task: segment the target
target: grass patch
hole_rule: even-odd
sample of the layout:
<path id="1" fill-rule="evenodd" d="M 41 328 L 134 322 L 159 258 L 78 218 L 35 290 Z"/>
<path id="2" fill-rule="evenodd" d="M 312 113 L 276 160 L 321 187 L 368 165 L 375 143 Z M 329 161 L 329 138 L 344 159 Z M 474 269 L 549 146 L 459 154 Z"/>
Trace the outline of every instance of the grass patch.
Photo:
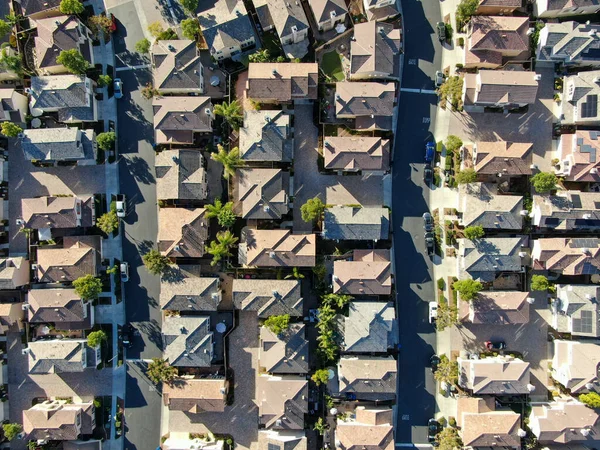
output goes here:
<path id="1" fill-rule="evenodd" d="M 341 55 L 334 50 L 330 52 L 323 55 L 322 59 L 321 68 L 326 75 L 338 81 L 345 81 L 345 76 L 342 67 Z"/>

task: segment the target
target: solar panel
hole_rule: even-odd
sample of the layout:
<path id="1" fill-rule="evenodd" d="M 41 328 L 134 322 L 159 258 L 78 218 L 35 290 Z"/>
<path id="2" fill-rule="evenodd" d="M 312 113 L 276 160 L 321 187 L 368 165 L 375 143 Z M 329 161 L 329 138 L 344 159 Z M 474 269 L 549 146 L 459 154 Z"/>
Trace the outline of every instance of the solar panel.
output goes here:
<path id="1" fill-rule="evenodd" d="M 581 118 L 591 118 L 597 116 L 598 99 L 598 95 L 587 95 L 585 103 L 581 103 Z"/>
<path id="2" fill-rule="evenodd" d="M 583 310 L 585 311 L 581 311 L 581 332 L 589 334 L 592 333 L 593 329 L 593 315 L 592 311 Z"/>
<path id="3" fill-rule="evenodd" d="M 576 194 L 572 194 L 571 197 L 573 208 L 580 209 L 582 208 L 582 204 L 580 196 Z"/>

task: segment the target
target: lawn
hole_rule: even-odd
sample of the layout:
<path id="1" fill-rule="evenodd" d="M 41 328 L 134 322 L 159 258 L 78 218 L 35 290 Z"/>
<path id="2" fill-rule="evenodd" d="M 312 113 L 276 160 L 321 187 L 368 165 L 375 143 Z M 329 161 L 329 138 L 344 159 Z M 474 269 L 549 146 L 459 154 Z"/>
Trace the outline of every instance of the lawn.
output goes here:
<path id="1" fill-rule="evenodd" d="M 341 55 L 334 51 L 325 54 L 322 58 L 321 68 L 326 75 L 338 81 L 345 81 L 345 76 L 342 68 Z"/>

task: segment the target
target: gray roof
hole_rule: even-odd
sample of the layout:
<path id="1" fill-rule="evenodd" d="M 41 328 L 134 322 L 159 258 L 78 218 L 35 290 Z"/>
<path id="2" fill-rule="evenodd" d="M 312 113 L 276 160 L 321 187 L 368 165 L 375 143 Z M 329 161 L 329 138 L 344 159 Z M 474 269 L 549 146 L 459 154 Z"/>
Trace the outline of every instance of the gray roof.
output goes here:
<path id="1" fill-rule="evenodd" d="M 343 351 L 346 353 L 385 353 L 396 346 L 398 333 L 398 326 L 393 302 L 364 302 L 351 302 L 349 308 L 349 314 L 344 319 L 343 333 L 344 339 Z"/>
<path id="2" fill-rule="evenodd" d="M 218 277 L 211 278 L 201 277 L 187 277 L 171 280 L 163 278 L 161 282 L 160 302 L 162 310 L 189 311 L 216 311 L 221 301 L 220 282 Z"/>
<path id="3" fill-rule="evenodd" d="M 399 69 L 399 57 L 401 50 L 401 38 L 400 29 L 395 29 L 393 25 L 382 22 L 370 21 L 369 22 L 357 23 L 354 28 L 354 41 L 351 42 L 351 64 L 350 69 L 351 77 L 355 74 L 375 72 L 379 72 L 388 76 L 397 77 Z"/>
<path id="4" fill-rule="evenodd" d="M 52 9 L 56 9 L 60 6 L 61 0 L 19 0 L 19 4 L 20 3 L 25 15 L 29 15 L 48 10 Z"/>
<path id="5" fill-rule="evenodd" d="M 77 17 L 70 15 L 60 15 L 36 20 L 32 25 L 37 27 L 37 35 L 35 39 L 36 66 L 41 69 L 62 65 L 56 60 L 62 51 L 77 50 L 84 58 L 88 63 L 92 62 L 89 43 L 87 33 L 87 28 Z"/>
<path id="6" fill-rule="evenodd" d="M 290 116 L 282 111 L 265 110 L 265 111 L 246 110 L 244 113 L 244 127 L 239 130 L 239 146 L 241 158 L 247 161 L 258 161 L 291 162 L 293 153 L 293 141 L 290 128 Z"/>
<path id="7" fill-rule="evenodd" d="M 14 88 L 0 88 L 0 120 L 6 120 L 18 123 L 22 122 L 21 117 L 21 112 L 24 115 L 28 112 L 26 107 L 20 110 L 19 102 L 14 100 L 24 99 L 27 103 L 27 97 L 20 93 L 16 92 Z"/>
<path id="8" fill-rule="evenodd" d="M 95 139 L 95 135 L 94 130 L 80 130 L 76 128 L 47 128 L 43 129 L 28 129 L 23 131 L 23 136 L 21 143 L 25 159 L 30 160 L 54 161 L 89 160 L 95 161 L 94 143 Z"/>
<path id="9" fill-rule="evenodd" d="M 159 90 L 170 90 L 175 91 L 180 90 L 201 92 L 201 74 L 202 66 L 199 55 L 196 42 L 191 40 L 156 40 L 152 48 L 152 55 L 154 87 Z"/>
<path id="10" fill-rule="evenodd" d="M 28 346 L 29 350 L 29 374 L 41 374 L 75 372 L 83 372 L 86 367 L 95 367 L 95 358 L 88 359 L 92 350 L 87 345 L 85 340 L 76 340 L 56 340 L 29 342 Z"/>
<path id="11" fill-rule="evenodd" d="M 393 116 L 396 91 L 395 86 L 393 82 L 382 83 L 372 82 L 337 82 L 336 87 L 335 102 L 336 116 L 340 118 L 357 118 L 356 129 L 392 129 L 392 120 Z"/>
<path id="12" fill-rule="evenodd" d="M 49 197 L 27 198 L 21 199 L 22 213 L 22 217 L 27 228 L 37 229 L 48 228 L 67 228 L 90 227 L 94 225 L 93 219 L 94 207 L 94 200 L 92 196 L 83 198 L 71 197 Z"/>
<path id="13" fill-rule="evenodd" d="M 203 34 L 209 49 L 216 51 L 238 46 L 243 42 L 253 38 L 258 45 L 258 40 L 242 0 L 217 0 L 212 8 L 199 13 L 198 17 Z"/>
<path id="14" fill-rule="evenodd" d="M 564 191 L 560 191 L 555 195 L 533 195 L 533 224 L 541 228 L 548 228 L 554 230 L 574 231 L 585 230 L 596 230 L 600 228 L 600 193 L 594 192 Z"/>
<path id="15" fill-rule="evenodd" d="M 567 319 L 564 327 L 560 326 L 563 321 L 559 320 L 556 329 L 560 332 L 570 333 L 574 336 L 595 337 L 600 337 L 600 328 L 598 324 L 600 320 L 600 311 L 598 302 L 600 298 L 600 287 L 593 285 L 562 285 L 557 285 L 556 304 L 556 309 L 560 316 L 558 319 L 564 317 Z"/>
<path id="16" fill-rule="evenodd" d="M 206 171 L 204 167 L 204 159 L 200 150 L 193 149 L 185 150 L 181 149 L 179 150 L 164 150 L 157 154 L 155 160 L 156 184 L 158 199 L 169 200 L 202 200 L 206 199 L 208 192 L 207 193 Z"/>
<path id="17" fill-rule="evenodd" d="M 93 100 L 92 89 L 93 83 L 90 79 L 82 75 L 60 75 L 56 76 L 31 77 L 30 108 L 35 108 L 50 112 L 54 111 L 58 111 L 59 121 L 64 122 L 94 121 Z"/>
<path id="18" fill-rule="evenodd" d="M 348 10 L 344 0 L 307 0 L 312 10 L 315 17 L 317 23 L 327 22 L 331 20 L 331 12 L 335 13 L 335 16 L 341 16 L 348 13 Z"/>
<path id="19" fill-rule="evenodd" d="M 390 356 L 386 357 L 360 356 L 343 356 L 338 363 L 338 371 L 340 394 L 344 394 L 353 393 L 357 400 L 372 401 L 388 401 L 396 399 L 397 361 Z"/>
<path id="20" fill-rule="evenodd" d="M 259 318 L 265 318 L 274 315 L 279 315 L 288 314 L 293 317 L 298 317 L 303 315 L 303 301 L 301 291 L 301 284 L 300 280 L 278 280 L 256 279 L 234 279 L 232 288 L 233 294 L 233 301 L 236 308 L 243 310 L 257 311 Z"/>
<path id="21" fill-rule="evenodd" d="M 459 186 L 459 206 L 458 210 L 462 213 L 462 222 L 465 227 L 472 226 L 481 226 L 485 229 L 502 230 L 520 230 L 522 227 L 523 217 L 520 213 L 523 209 L 523 197 L 519 196 L 505 195 L 499 195 L 495 184 L 473 183 L 469 184 L 464 184 Z"/>
<path id="22" fill-rule="evenodd" d="M 600 61 L 600 24 L 579 24 L 573 21 L 558 23 L 546 23 L 547 33 L 542 33 L 542 37 L 546 37 L 545 41 L 540 41 L 540 50 L 538 53 L 538 60 L 547 61 L 562 61 L 573 64 L 583 64 Z"/>
<path id="23" fill-rule="evenodd" d="M 253 2 L 256 8 L 259 20 L 263 28 L 267 28 L 270 26 L 274 26 L 280 38 L 287 36 L 292 34 L 292 27 L 296 27 L 297 33 L 310 27 L 302 5 L 299 1 L 281 0 L 254 0 Z"/>
<path id="24" fill-rule="evenodd" d="M 547 11 L 560 10 L 564 9 L 569 10 L 573 8 L 580 8 L 592 6 L 600 6 L 600 0 L 547 0 Z M 577 14 L 574 10 L 572 14 Z"/>
<path id="25" fill-rule="evenodd" d="M 522 259 L 519 255 L 523 248 L 527 246 L 527 238 L 522 236 L 515 237 L 504 237 L 486 238 L 473 241 L 465 239 L 459 239 L 459 266 L 460 270 L 459 277 L 461 279 L 471 277 L 476 280 L 487 282 L 494 281 L 497 274 L 504 272 L 517 272 L 521 271 L 523 264 Z"/>
<path id="26" fill-rule="evenodd" d="M 305 338 L 305 326 L 302 324 L 291 324 L 286 330 L 278 335 L 276 335 L 264 326 L 260 330 L 259 364 L 268 372 L 274 374 L 306 374 L 309 370 L 309 347 L 308 342 Z"/>
<path id="27" fill-rule="evenodd" d="M 335 206 L 325 210 L 324 219 L 323 238 L 333 240 L 386 240 L 389 236 L 389 212 L 388 208 L 368 207 L 359 208 L 347 206 Z"/>
<path id="28" fill-rule="evenodd" d="M 73 288 L 61 288 L 59 289 L 33 289 L 28 292 L 28 321 L 31 323 L 55 323 L 58 330 L 70 330 L 91 328 L 90 319 L 90 307 L 88 303 L 85 304 Z"/>
<path id="29" fill-rule="evenodd" d="M 535 102 L 538 88 L 538 83 L 535 72 L 492 70 L 487 70 L 481 69 L 476 76 L 476 92 L 475 103 L 485 103 L 504 104 L 508 105 L 515 104 L 531 104 Z M 467 89 L 472 88 L 467 82 Z"/>
<path id="30" fill-rule="evenodd" d="M 279 219 L 289 212 L 288 193 L 290 187 L 289 178 L 289 172 L 278 169 L 260 168 L 242 168 L 236 170 L 233 185 L 234 212 L 245 219 Z"/>
<path id="31" fill-rule="evenodd" d="M 164 352 L 164 356 L 171 366 L 180 367 L 208 367 L 211 365 L 213 348 L 213 334 L 210 328 L 210 318 L 202 316 L 168 316 L 163 320 L 162 329 L 162 336 Z"/>
<path id="32" fill-rule="evenodd" d="M 8 258 L 0 258 L 0 290 L 12 290 L 20 287 L 28 283 L 29 283 L 29 261 L 23 257 L 10 257 Z"/>
<path id="33" fill-rule="evenodd" d="M 562 112 L 564 117 L 560 122 L 569 124 L 578 123 L 586 123 L 597 124 L 600 120 L 598 113 L 600 109 L 600 84 L 594 81 L 600 77 L 600 70 L 582 72 L 564 77 L 562 101 Z"/>

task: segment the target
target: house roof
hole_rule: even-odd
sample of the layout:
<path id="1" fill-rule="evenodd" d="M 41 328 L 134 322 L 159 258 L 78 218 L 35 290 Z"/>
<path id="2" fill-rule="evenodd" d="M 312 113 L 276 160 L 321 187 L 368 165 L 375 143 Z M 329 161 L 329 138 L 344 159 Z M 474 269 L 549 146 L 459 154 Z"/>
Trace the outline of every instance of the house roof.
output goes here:
<path id="1" fill-rule="evenodd" d="M 92 81 L 88 78 L 82 75 L 75 75 L 69 74 L 65 75 L 34 77 L 31 78 L 30 98 L 30 109 L 36 108 L 45 111 L 58 111 L 58 117 L 60 122 L 73 121 L 94 121 L 94 112 L 92 96 Z"/>
<path id="2" fill-rule="evenodd" d="M 252 99 L 277 101 L 284 102 L 301 99 L 317 99 L 318 69 L 318 63 L 250 63 L 248 70 L 248 97 Z"/>
<path id="3" fill-rule="evenodd" d="M 362 122 L 356 124 L 356 129 L 391 129 L 395 98 L 395 86 L 393 82 L 380 83 L 374 82 L 337 82 L 335 100 L 336 116 L 340 117 L 363 118 Z"/>
<path id="4" fill-rule="evenodd" d="M 25 16 L 53 9 L 58 9 L 62 0 L 20 0 L 21 7 Z"/>
<path id="5" fill-rule="evenodd" d="M 13 302 L 9 303 L 0 303 L 0 333 L 5 335 L 8 331 L 12 331 L 9 329 L 14 326 L 20 331 L 22 328 L 22 324 L 24 320 L 23 303 L 19 302 Z"/>
<path id="6" fill-rule="evenodd" d="M 5 120 L 18 123 L 22 122 L 22 118 L 21 114 L 26 115 L 26 107 L 20 110 L 19 99 L 23 100 L 26 105 L 27 101 L 27 97 L 18 92 L 13 88 L 2 88 L 0 91 L 0 120 Z"/>
<path id="7" fill-rule="evenodd" d="M 241 158 L 247 161 L 260 161 L 291 162 L 293 153 L 293 140 L 290 128 L 290 115 L 282 111 L 265 110 L 261 111 L 251 110 L 246 110 L 244 113 L 244 127 L 239 130 L 239 146 Z"/>
<path id="8" fill-rule="evenodd" d="M 475 170 L 480 174 L 496 174 L 500 173 L 510 175 L 530 175 L 531 171 L 533 143 L 516 143 L 504 141 L 498 141 L 496 142 L 478 142 L 476 146 L 476 151 Z"/>
<path id="9" fill-rule="evenodd" d="M 258 450 L 307 450 L 307 440 L 304 431 L 296 431 L 292 432 L 288 431 L 284 431 L 280 432 L 272 430 L 260 430 L 258 433 Z"/>
<path id="10" fill-rule="evenodd" d="M 598 0 L 548 0 L 547 10 L 551 11 L 554 10 L 560 10 L 564 9 L 575 8 L 586 7 L 594 5 L 598 6 L 600 3 Z"/>
<path id="11" fill-rule="evenodd" d="M 62 228 L 66 228 L 89 227 L 93 226 L 93 214 L 94 202 L 92 197 L 86 197 L 82 198 L 74 197 L 48 197 L 28 198 L 21 199 L 22 213 L 22 217 L 25 222 L 25 227 L 34 229 L 51 228 L 55 229 Z"/>
<path id="12" fill-rule="evenodd" d="M 561 273 L 564 275 L 587 275 L 600 273 L 600 240 L 596 238 L 542 238 L 534 241 L 532 252 L 532 257 L 534 261 L 534 269 Z"/>
<path id="13" fill-rule="evenodd" d="M 360 302 L 351 302 L 349 306 L 349 312 L 348 316 L 343 318 L 343 344 L 342 348 L 345 353 L 387 353 L 388 349 L 394 348 L 397 344 L 398 326 L 393 302 Z"/>
<path id="14" fill-rule="evenodd" d="M 172 411 L 182 411 L 188 413 L 197 414 L 205 412 L 223 412 L 225 409 L 225 395 L 227 384 L 226 379 L 219 379 L 207 378 L 195 379 L 175 378 L 172 382 L 164 385 L 162 393 L 163 403 Z"/>
<path id="15" fill-rule="evenodd" d="M 202 93 L 201 84 L 201 75 L 202 65 L 195 40 L 156 40 L 152 47 L 153 81 L 153 87 L 159 90 L 179 90 L 192 91 Z"/>
<path id="16" fill-rule="evenodd" d="M 598 123 L 600 119 L 598 112 L 600 109 L 600 84 L 595 81 L 600 75 L 600 70 L 582 72 L 564 77 L 562 101 L 561 105 L 563 117 L 560 122 L 570 124 L 579 123 L 583 124 L 590 123 Z"/>
<path id="17" fill-rule="evenodd" d="M 206 171 L 204 167 L 204 159 L 200 150 L 190 150 L 179 149 L 175 150 L 164 150 L 158 153 L 155 159 L 156 183 L 157 195 L 158 199 L 169 200 L 179 199 L 182 200 L 205 200 L 207 196 L 207 190 Z"/>
<path id="18" fill-rule="evenodd" d="M 521 324 L 525 324 L 529 322 L 529 317 L 530 307 L 527 301 L 529 294 L 528 292 L 513 291 L 487 291 L 478 293 L 477 297 L 472 302 L 460 301 L 459 316 L 462 321 L 467 321 L 476 324 L 504 325 Z"/>
<path id="19" fill-rule="evenodd" d="M 340 16 L 348 13 L 348 10 L 344 0 L 307 0 L 310 6 L 314 16 L 317 23 L 325 22 L 331 20 L 333 12 L 333 17 Z"/>
<path id="20" fill-rule="evenodd" d="M 346 170 L 350 171 L 361 170 L 388 171 L 390 166 L 390 141 L 379 137 L 357 136 L 346 136 L 342 137 L 328 136 L 324 138 L 323 152 L 325 168 L 329 169 Z"/>
<path id="21" fill-rule="evenodd" d="M 375 21 L 368 21 L 370 22 L 357 23 L 354 29 L 354 39 L 351 44 L 350 76 L 363 73 L 380 73 L 389 76 L 397 77 L 399 68 L 399 55 L 401 51 L 401 30 L 388 23 Z"/>
<path id="22" fill-rule="evenodd" d="M 600 193 L 596 192 L 564 191 L 559 191 L 554 195 L 533 195 L 533 225 L 543 228 L 550 228 L 554 230 L 558 230 L 575 231 L 587 229 L 596 229 L 600 228 Z"/>
<path id="23" fill-rule="evenodd" d="M 159 219 L 158 248 L 162 254 L 170 258 L 184 257 L 193 258 L 201 258 L 205 253 L 205 242 L 208 238 L 208 221 L 205 208 L 160 208 L 158 215 Z"/>
<path id="24" fill-rule="evenodd" d="M 598 441 L 600 434 L 598 428 L 598 421 L 599 417 L 598 412 L 571 398 L 567 398 L 545 404 L 533 406 L 531 412 L 529 419 L 529 427 L 536 436 L 539 443 L 552 443 L 563 444 L 573 442 Z M 587 431 L 582 434 L 582 429 Z"/>
<path id="25" fill-rule="evenodd" d="M 7 258 L 0 258 L 0 290 L 11 290 L 23 286 L 29 282 L 29 261 L 23 257 L 11 257 Z"/>
<path id="26" fill-rule="evenodd" d="M 379 401 L 394 400 L 396 391 L 397 363 L 391 356 L 387 357 L 357 356 L 343 356 L 338 363 L 338 370 L 339 388 L 341 394 L 354 393 L 357 400 L 374 401 Z"/>
<path id="27" fill-rule="evenodd" d="M 81 339 L 76 340 L 60 339 L 53 340 L 33 341 L 28 343 L 29 374 L 52 374 L 71 372 L 83 372 L 87 365 L 87 352 L 88 348 L 85 340 Z"/>
<path id="28" fill-rule="evenodd" d="M 235 213 L 245 219 L 264 219 L 277 220 L 289 212 L 288 202 L 289 180 L 289 172 L 278 169 L 262 168 L 244 168 L 236 170 L 233 182 L 233 189 L 234 209 Z"/>
<path id="29" fill-rule="evenodd" d="M 315 265 L 316 251 L 316 234 L 293 234 L 288 230 L 277 229 L 267 230 L 245 229 L 242 233 L 242 241 L 239 246 L 239 258 L 241 263 L 247 266 L 270 267 L 311 267 Z"/>
<path id="30" fill-rule="evenodd" d="M 599 131 L 578 130 L 572 135 L 561 135 L 560 148 L 562 160 L 568 162 L 568 170 L 564 171 L 566 181 L 585 182 L 600 182 L 600 135 Z"/>
<path id="31" fill-rule="evenodd" d="M 207 2 L 213 7 L 199 13 L 198 17 L 203 34 L 211 53 L 232 47 L 238 47 L 244 42 L 253 38 L 258 42 L 253 26 L 248 16 L 246 8 L 242 0 L 218 0 L 214 2 Z"/>
<path id="32" fill-rule="evenodd" d="M 520 8 L 522 5 L 522 0 L 480 0 L 479 6 L 494 6 L 509 7 Z"/>
<path id="33" fill-rule="evenodd" d="M 256 279 L 234 279 L 232 286 L 233 301 L 237 309 L 243 310 L 256 311 L 259 317 L 264 318 L 274 315 L 279 315 L 288 314 L 293 317 L 298 317 L 303 315 L 303 300 L 301 292 L 301 284 L 300 280 L 278 280 Z"/>
<path id="34" fill-rule="evenodd" d="M 167 96 L 165 97 L 155 97 L 152 104 L 154 115 L 154 126 L 157 143 L 180 143 L 193 144 L 193 133 L 196 132 L 202 133 L 207 132 L 212 132 L 212 105 L 210 97 L 190 96 Z"/>
<path id="35" fill-rule="evenodd" d="M 537 94 L 538 84 L 535 72 L 500 70 L 485 70 L 481 69 L 475 77 L 476 83 L 476 90 L 475 103 L 512 104 L 531 104 L 535 102 Z M 467 89 L 469 89 L 469 83 L 467 83 Z"/>
<path id="36" fill-rule="evenodd" d="M 221 301 L 220 282 L 219 278 L 215 277 L 187 277 L 176 280 L 161 279 L 160 303 L 163 310 L 186 311 L 216 311 Z"/>
<path id="37" fill-rule="evenodd" d="M 84 237 L 77 236 L 72 240 L 63 239 L 63 248 L 39 248 L 37 252 L 37 275 L 39 283 L 52 282 L 56 282 L 73 281 L 80 277 L 90 274 L 96 275 L 97 271 L 100 247 L 99 239 L 90 244 Z"/>
<path id="38" fill-rule="evenodd" d="M 527 387 L 530 383 L 530 364 L 521 360 L 508 357 L 498 356 L 475 360 L 458 358 L 459 370 L 459 385 L 465 389 L 471 390 L 474 395 L 494 394 L 495 395 L 509 395 L 528 394 L 532 391 Z"/>
<path id="39" fill-rule="evenodd" d="M 600 287 L 593 285 L 570 285 L 558 284 L 556 294 L 557 300 L 556 307 L 560 314 L 557 318 L 564 316 L 567 319 L 563 327 L 560 320 L 555 328 L 560 332 L 570 333 L 574 336 L 595 337 L 600 337 L 600 327 L 597 326 L 600 321 L 600 310 L 598 302 L 600 298 Z"/>
<path id="40" fill-rule="evenodd" d="M 385 409 L 373 410 L 360 407 L 355 410 L 356 420 L 338 420 L 335 431 L 336 448 L 343 450 L 359 450 L 363 449 L 378 450 L 394 450 L 394 441 L 391 409 Z"/>
<path id="41" fill-rule="evenodd" d="M 29 291 L 27 295 L 28 311 L 28 321 L 31 323 L 56 323 L 59 329 L 76 329 L 76 325 L 83 325 L 87 318 L 88 319 L 86 311 L 88 307 L 84 305 L 83 301 L 73 288 L 61 288 L 59 289 L 33 289 Z M 88 328 L 90 324 L 87 320 Z M 70 324 L 74 325 L 72 328 Z"/>
<path id="42" fill-rule="evenodd" d="M 37 35 L 34 39 L 35 45 L 36 66 L 41 69 L 62 65 L 56 61 L 61 51 L 76 50 L 89 62 L 91 62 L 89 51 L 89 47 L 84 39 L 88 37 L 80 31 L 83 25 L 76 16 L 70 15 L 61 15 L 57 16 L 35 20 L 33 24 L 37 29 Z"/>
<path id="43" fill-rule="evenodd" d="M 460 280 L 469 276 L 476 280 L 483 281 L 493 281 L 500 272 L 518 272 L 522 269 L 523 263 L 520 254 L 527 245 L 527 238 L 522 236 L 516 237 L 501 237 L 485 238 L 474 241 L 463 239 L 459 239 L 459 275 Z"/>
<path id="44" fill-rule="evenodd" d="M 600 344 L 593 342 L 586 342 L 559 340 L 554 340 L 554 356 L 552 362 L 552 368 L 553 378 L 559 382 L 573 394 L 577 394 L 588 391 L 587 384 L 598 384 L 598 367 L 600 363 Z"/>
<path id="45" fill-rule="evenodd" d="M 211 366 L 213 345 L 213 334 L 210 328 L 210 318 L 206 316 L 168 316 L 163 319 L 162 328 L 162 336 L 164 352 L 164 356 L 171 366 L 180 367 L 207 367 Z"/>
<path id="46" fill-rule="evenodd" d="M 266 372 L 274 374 L 304 374 L 308 373 L 309 367 L 309 349 L 308 342 L 305 338 L 305 326 L 301 324 L 291 324 L 285 331 L 277 335 L 263 325 L 260 329 L 260 342 L 258 359 L 260 367 L 264 367 Z"/>
<path id="47" fill-rule="evenodd" d="M 390 256 L 389 250 L 382 250 L 354 250 L 352 260 L 343 261 L 343 260 L 334 261 L 333 282 L 333 293 L 343 293 L 355 295 L 391 295 L 392 279 Z"/>
<path id="48" fill-rule="evenodd" d="M 256 382 L 256 399 L 259 411 L 259 424 L 264 425 L 266 429 L 300 430 L 304 430 L 304 415 L 308 413 L 308 383 L 306 379 L 289 377 L 285 378 L 266 375 L 258 375 Z"/>
<path id="49" fill-rule="evenodd" d="M 263 28 L 274 26 L 280 38 L 294 34 L 293 26 L 296 28 L 296 32 L 300 32 L 309 28 L 309 23 L 302 6 L 299 1 L 298 3 L 284 0 L 253 0 L 259 20 Z"/>
<path id="50" fill-rule="evenodd" d="M 80 435 L 91 434 L 93 430 L 92 428 L 94 409 L 92 402 L 86 403 L 68 404 L 61 401 L 51 400 L 47 400 L 23 411 L 23 431 L 27 434 L 27 438 L 31 440 L 63 440 L 68 441 L 77 439 Z M 78 417 L 80 417 L 81 423 L 81 429 L 78 425 Z"/>
<path id="51" fill-rule="evenodd" d="M 80 130 L 76 128 L 45 128 L 43 129 L 28 129 L 23 131 L 23 136 L 21 140 L 21 144 L 25 159 L 30 160 L 48 160 L 52 161 L 73 160 L 81 160 L 86 159 L 96 161 L 94 149 L 95 137 L 94 130 Z"/>
<path id="52" fill-rule="evenodd" d="M 523 209 L 523 196 L 499 195 L 497 184 L 472 183 L 459 185 L 458 209 L 462 214 L 462 222 L 465 227 L 472 226 L 481 226 L 485 229 L 504 230 L 518 230 L 522 229 L 523 219 L 521 212 Z"/>
<path id="53" fill-rule="evenodd" d="M 512 56 L 516 52 L 529 52 L 529 39 L 527 35 L 529 24 L 528 17 L 492 16 L 473 16 L 469 22 L 469 37 L 466 44 L 465 55 L 467 64 L 489 63 L 501 65 L 504 54 Z"/>
<path id="54" fill-rule="evenodd" d="M 382 207 L 362 207 L 340 206 L 335 206 L 325 209 L 322 238 L 332 240 L 387 240 L 389 237 L 389 209 Z"/>
<path id="55" fill-rule="evenodd" d="M 521 439 L 518 435 L 521 419 L 520 415 L 510 410 L 504 410 L 496 411 L 493 402 L 486 402 L 483 398 L 463 397 L 459 397 L 457 406 L 462 439 L 465 447 L 472 448 L 489 447 L 510 448 L 521 448 Z"/>
<path id="56" fill-rule="evenodd" d="M 572 21 L 558 23 L 548 23 L 546 26 L 547 32 L 541 34 L 540 49 L 537 56 L 538 60 L 545 61 L 558 61 L 563 60 L 569 63 L 577 63 L 581 64 L 592 63 L 600 61 L 600 40 L 597 35 L 600 34 L 600 24 L 579 23 Z"/>

